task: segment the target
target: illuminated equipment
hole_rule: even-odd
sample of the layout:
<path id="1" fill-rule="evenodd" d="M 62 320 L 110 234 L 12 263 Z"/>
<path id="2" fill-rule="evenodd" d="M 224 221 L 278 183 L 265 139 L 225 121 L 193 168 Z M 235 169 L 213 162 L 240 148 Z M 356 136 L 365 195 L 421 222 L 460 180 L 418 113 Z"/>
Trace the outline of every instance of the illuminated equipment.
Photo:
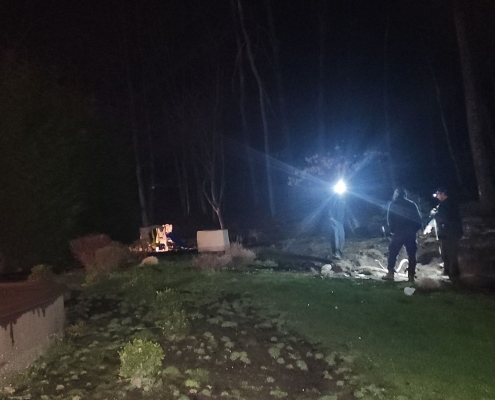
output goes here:
<path id="1" fill-rule="evenodd" d="M 345 183 L 343 180 L 339 180 L 335 185 L 333 188 L 334 192 L 340 195 L 346 192 L 347 188 Z"/>
<path id="2" fill-rule="evenodd" d="M 140 228 L 140 240 L 142 243 L 140 251 L 155 252 L 165 252 L 173 249 L 175 242 L 170 236 L 172 233 L 173 226 L 170 224 L 165 224 L 163 225 L 154 225 L 146 227 Z"/>

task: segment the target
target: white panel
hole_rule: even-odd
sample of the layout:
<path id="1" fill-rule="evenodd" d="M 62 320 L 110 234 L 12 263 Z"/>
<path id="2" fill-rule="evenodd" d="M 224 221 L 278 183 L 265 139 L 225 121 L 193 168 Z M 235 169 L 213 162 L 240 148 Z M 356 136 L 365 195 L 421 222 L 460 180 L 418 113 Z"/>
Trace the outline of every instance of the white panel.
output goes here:
<path id="1" fill-rule="evenodd" d="M 228 234 L 228 230 L 210 230 L 206 231 L 197 231 L 197 244 L 198 252 L 207 252 L 224 251 L 230 247 L 229 237 Z"/>

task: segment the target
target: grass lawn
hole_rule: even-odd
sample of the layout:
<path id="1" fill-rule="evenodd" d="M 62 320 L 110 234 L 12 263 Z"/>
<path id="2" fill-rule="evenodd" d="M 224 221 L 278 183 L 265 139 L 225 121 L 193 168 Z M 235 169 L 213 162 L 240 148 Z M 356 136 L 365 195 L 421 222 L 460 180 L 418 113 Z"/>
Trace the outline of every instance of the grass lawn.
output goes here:
<path id="1" fill-rule="evenodd" d="M 148 336 L 160 343 L 166 354 L 164 368 L 178 374 L 175 378 L 163 375 L 163 389 L 175 395 L 156 394 L 146 398 L 204 399 L 210 398 L 267 399 L 271 398 L 348 400 L 353 398 L 374 399 L 495 400 L 495 298 L 488 295 L 443 291 L 406 296 L 399 284 L 371 281 L 323 279 L 309 274 L 250 270 L 218 272 L 199 271 L 191 268 L 189 260 L 167 262 L 116 275 L 98 284 L 81 287 L 72 283 L 73 296 L 67 304 L 70 327 L 64 345 L 41 359 L 15 386 L 16 391 L 4 398 L 83 399 L 140 399 L 146 397 L 135 389 L 128 389 L 118 377 L 119 360 L 117 352 L 134 338 Z M 192 330 L 183 341 L 173 342 L 158 335 L 147 304 L 140 299 L 168 288 L 178 294 L 186 307 Z M 317 352 L 328 355 L 336 351 L 346 359 L 354 356 L 351 375 L 359 379 L 340 378 L 344 372 L 331 371 L 334 381 L 323 381 L 322 374 L 327 367 L 319 357 L 308 356 Z M 191 375 L 205 376 L 210 385 L 191 389 L 184 387 L 185 374 L 190 374 L 188 382 L 196 382 Z M 360 392 L 348 387 L 348 383 L 358 388 L 373 386 L 374 390 Z M 301 395 L 306 383 L 315 390 Z M 262 328 L 271 319 L 274 325 L 263 332 Z M 275 363 L 274 352 L 286 359 Z M 306 375 L 306 365 L 316 376 Z M 275 326 L 283 320 L 284 328 L 280 330 Z M 346 380 L 345 387 L 338 383 L 338 379 Z M 290 389 L 299 390 L 297 396 Z"/>
<path id="2" fill-rule="evenodd" d="M 324 280 L 307 275 L 287 273 L 236 275 L 225 287 L 251 293 L 258 303 L 286 313 L 287 322 L 295 330 L 328 349 L 348 350 L 359 356 L 357 363 L 361 372 L 371 381 L 384 386 L 393 399 L 395 395 L 404 395 L 412 399 L 495 399 L 495 298 L 448 291 L 425 294 L 417 293 L 408 297 L 394 284 L 368 281 Z"/>
<path id="3" fill-rule="evenodd" d="M 231 273 L 213 273 L 195 283 L 205 287 L 210 284 L 211 289 L 250 293 L 260 307 L 264 307 L 286 313 L 286 321 L 291 328 L 328 350 L 349 351 L 359 356 L 355 363 L 369 381 L 382 385 L 387 388 L 390 398 L 402 395 L 412 399 L 495 399 L 495 299 L 494 295 L 470 294 L 451 290 L 428 293 L 416 293 L 412 296 L 406 296 L 401 285 L 373 281 L 325 280 L 307 274 L 279 272 L 263 272 L 251 274 Z"/>

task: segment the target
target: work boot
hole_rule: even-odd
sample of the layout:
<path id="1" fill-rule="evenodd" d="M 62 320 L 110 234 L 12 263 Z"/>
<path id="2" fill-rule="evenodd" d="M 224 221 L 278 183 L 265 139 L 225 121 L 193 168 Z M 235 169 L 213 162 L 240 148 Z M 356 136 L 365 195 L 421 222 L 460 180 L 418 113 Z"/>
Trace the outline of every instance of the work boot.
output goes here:
<path id="1" fill-rule="evenodd" d="M 387 273 L 384 277 L 383 275 L 382 280 L 390 281 L 394 281 L 394 273 L 389 273 L 391 272 Z"/>

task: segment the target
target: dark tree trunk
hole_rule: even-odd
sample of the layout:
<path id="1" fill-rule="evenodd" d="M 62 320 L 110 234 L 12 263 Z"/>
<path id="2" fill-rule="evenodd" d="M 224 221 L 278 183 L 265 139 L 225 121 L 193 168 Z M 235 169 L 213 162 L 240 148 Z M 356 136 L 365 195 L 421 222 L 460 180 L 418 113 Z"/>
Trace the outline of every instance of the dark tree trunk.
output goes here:
<path id="1" fill-rule="evenodd" d="M 384 67 L 383 71 L 384 83 L 384 90 L 383 94 L 384 106 L 384 113 L 385 135 L 388 157 L 389 172 L 390 176 L 391 189 L 393 190 L 397 185 L 397 180 L 395 170 L 395 166 L 391 133 L 390 129 L 388 91 L 388 47 L 389 25 L 389 18 L 387 15 L 384 38 L 383 57 Z"/>
<path id="2" fill-rule="evenodd" d="M 179 197 L 182 210 L 184 216 L 188 215 L 187 188 L 187 182 L 185 178 L 185 173 L 183 169 L 184 167 L 183 163 L 179 159 L 179 150 L 173 152 L 174 165 L 175 165 L 177 181 L 178 185 Z"/>
<path id="3" fill-rule="evenodd" d="M 270 154 L 270 143 L 268 121 L 266 110 L 265 88 L 255 62 L 250 39 L 245 25 L 243 9 L 241 0 L 237 0 L 237 3 L 241 27 L 246 44 L 246 48 L 248 57 L 253 74 L 256 79 L 258 87 L 260 107 L 263 128 L 264 138 L 265 166 L 266 167 L 267 183 L 270 211 L 272 218 L 276 214 L 274 190 L 273 178 L 271 169 Z"/>
<path id="4" fill-rule="evenodd" d="M 184 205 L 183 207 L 185 211 L 184 213 L 186 217 L 190 215 L 190 205 L 189 182 L 188 164 L 187 160 L 188 160 L 187 154 L 188 150 L 184 143 L 182 154 L 182 167 L 184 183 L 183 194 L 184 200 L 183 198 Z"/>
<path id="5" fill-rule="evenodd" d="M 142 93 L 145 123 L 147 135 L 148 153 L 149 158 L 148 162 L 149 166 L 149 182 L 147 204 L 147 210 L 148 219 L 150 224 L 154 224 L 154 196 L 156 183 L 155 176 L 155 162 L 153 141 L 150 118 L 150 107 L 148 101 L 147 83 L 144 64 L 145 56 L 142 44 L 142 29 L 139 6 L 137 1 L 135 2 L 136 16 L 137 44 L 141 61 L 141 75 Z"/>
<path id="6" fill-rule="evenodd" d="M 141 218 L 143 226 L 149 226 L 149 221 L 145 193 L 145 185 L 142 176 L 142 165 L 140 155 L 138 132 L 137 123 L 136 109 L 134 89 L 131 78 L 130 65 L 130 54 L 126 34 L 125 20 L 123 20 L 123 37 L 125 56 L 125 64 L 128 92 L 129 108 L 134 152 L 136 167 L 136 175 L 141 212 Z"/>
<path id="7" fill-rule="evenodd" d="M 238 51 L 237 61 L 239 73 L 239 89 L 240 101 L 239 105 L 241 117 L 241 126 L 244 142 L 244 149 L 249 171 L 249 178 L 251 186 L 254 206 L 259 207 L 260 199 L 258 184 L 256 177 L 256 170 L 251 147 L 251 139 L 247 122 L 246 105 L 246 90 L 244 64 L 244 54 L 242 42 L 239 33 L 237 25 L 238 20 L 237 17 L 236 6 L 234 2 L 236 0 L 231 0 L 232 13 L 234 24 L 234 30 L 236 39 L 237 53 Z"/>
<path id="8" fill-rule="evenodd" d="M 495 189 L 493 180 L 491 174 L 490 160 L 488 146 L 489 142 L 486 122 L 483 118 L 483 109 L 477 87 L 467 34 L 466 23 L 464 11 L 460 0 L 454 0 L 454 21 L 456 27 L 460 58 L 464 87 L 468 127 L 471 149 L 477 182 L 480 203 L 485 213 L 491 214 L 495 214 Z"/>
<path id="9" fill-rule="evenodd" d="M 326 3 L 325 1 L 321 3 L 323 7 L 317 11 L 319 11 L 319 42 L 320 46 L 319 59 L 319 73 L 318 96 L 318 140 L 319 148 L 323 149 L 325 144 L 326 119 L 325 116 L 325 69 L 326 39 L 326 17 L 325 13 L 326 9 Z"/>
<path id="10" fill-rule="evenodd" d="M 208 210 L 203 191 L 199 172 L 197 163 L 195 161 L 193 164 L 194 174 L 196 182 L 196 190 L 198 202 L 200 206 L 202 214 L 205 215 L 208 213 Z"/>
<path id="11" fill-rule="evenodd" d="M 456 172 L 457 181 L 460 187 L 463 187 L 462 177 L 460 171 L 454 152 L 450 138 L 450 134 L 447 126 L 444 109 L 441 97 L 441 93 L 440 88 L 437 81 L 435 73 L 430 61 L 428 58 L 428 62 L 432 77 L 435 86 L 437 102 L 439 106 L 440 114 L 441 119 L 446 141 L 450 156 Z"/>
<path id="12" fill-rule="evenodd" d="M 276 81 L 279 108 L 285 148 L 284 153 L 288 161 L 292 162 L 292 153 L 290 132 L 286 109 L 282 75 L 280 65 L 280 48 L 278 39 L 277 39 L 275 27 L 273 19 L 271 4 L 271 0 L 266 0 L 265 2 L 267 10 L 270 33 L 270 41 L 272 50 L 274 65 L 274 69 Z"/>

